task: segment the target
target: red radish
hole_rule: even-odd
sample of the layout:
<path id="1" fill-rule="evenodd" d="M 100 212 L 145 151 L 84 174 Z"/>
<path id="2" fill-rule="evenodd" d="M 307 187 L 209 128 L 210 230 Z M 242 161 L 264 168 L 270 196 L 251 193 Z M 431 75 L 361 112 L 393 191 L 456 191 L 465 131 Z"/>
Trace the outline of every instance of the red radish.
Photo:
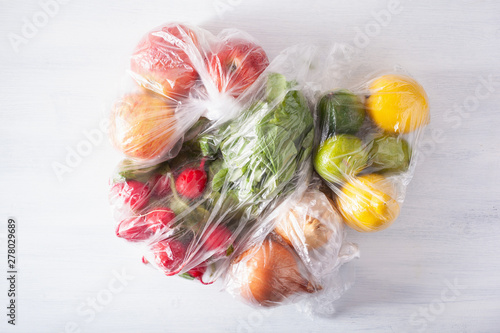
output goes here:
<path id="1" fill-rule="evenodd" d="M 142 215 L 137 217 L 133 217 L 125 219 L 118 224 L 116 231 L 116 235 L 129 241 L 141 241 L 149 238 L 163 228 L 170 226 L 175 218 L 175 215 L 171 209 L 167 208 L 157 208 L 146 215 Z"/>
<path id="2" fill-rule="evenodd" d="M 157 266 L 162 269 L 167 276 L 170 276 L 178 274 L 184 265 L 184 261 L 186 254 L 186 248 L 184 244 L 177 240 L 173 239 L 167 239 L 157 243 L 153 245 L 152 250 L 154 255 L 154 259 Z"/>
<path id="3" fill-rule="evenodd" d="M 230 240 L 233 234 L 225 226 L 220 225 L 210 231 L 205 235 L 203 243 L 203 248 L 207 251 L 216 251 L 216 254 L 222 254 L 226 251 L 230 244 Z"/>
<path id="4" fill-rule="evenodd" d="M 203 276 L 206 271 L 207 267 L 205 263 L 202 263 L 197 266 L 193 268 L 187 272 L 190 276 L 196 279 L 200 279 L 201 280 Z"/>
<path id="5" fill-rule="evenodd" d="M 112 202 L 113 200 L 121 199 L 122 202 L 133 210 L 139 211 L 146 207 L 149 201 L 150 193 L 150 188 L 145 184 L 136 180 L 128 180 L 122 183 L 118 183 L 113 186 L 110 193 Z"/>
<path id="6" fill-rule="evenodd" d="M 116 235 L 121 238 L 123 238 L 129 241 L 141 241 L 146 239 L 150 236 L 144 232 L 147 228 L 146 222 L 143 215 L 142 216 L 134 217 L 123 219 L 117 226 L 116 231 Z"/>
<path id="7" fill-rule="evenodd" d="M 198 280 L 204 285 L 208 285 L 212 284 L 216 281 L 214 280 L 206 282 L 203 280 L 203 276 L 204 276 L 207 269 L 207 265 L 206 262 L 202 262 L 202 263 L 188 271 L 187 273 L 192 277 Z"/>
<path id="8" fill-rule="evenodd" d="M 151 181 L 152 194 L 158 197 L 163 197 L 167 196 L 171 193 L 170 180 L 169 174 L 168 173 L 166 174 L 159 174 L 155 175 Z"/>
<path id="9" fill-rule="evenodd" d="M 207 181 L 207 175 L 204 169 L 204 159 L 199 168 L 187 168 L 181 172 L 176 181 L 176 188 L 179 193 L 184 196 L 190 199 L 195 199 L 202 195 L 202 194 L 205 189 Z"/>
<path id="10" fill-rule="evenodd" d="M 154 209 L 149 213 L 145 216 L 146 222 L 148 228 L 153 234 L 160 229 L 166 227 L 170 226 L 174 220 L 176 216 L 174 212 L 169 208 L 164 208 L 160 207 Z"/>

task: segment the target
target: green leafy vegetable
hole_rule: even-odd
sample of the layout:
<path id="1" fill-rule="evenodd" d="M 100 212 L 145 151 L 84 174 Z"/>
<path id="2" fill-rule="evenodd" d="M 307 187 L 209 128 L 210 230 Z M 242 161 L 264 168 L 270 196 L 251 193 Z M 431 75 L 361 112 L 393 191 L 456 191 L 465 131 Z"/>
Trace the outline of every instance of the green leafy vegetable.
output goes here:
<path id="1" fill-rule="evenodd" d="M 215 175 L 212 186 L 215 191 L 220 190 L 224 181 L 231 183 L 233 189 L 237 191 L 240 202 L 252 202 L 269 199 L 281 193 L 286 185 L 292 178 L 300 165 L 311 153 L 314 133 L 313 128 L 313 121 L 307 101 L 301 92 L 297 90 L 292 90 L 287 92 L 282 101 L 275 105 L 268 102 L 259 102 L 228 126 L 220 135 L 224 138 L 219 147 L 225 166 Z"/>

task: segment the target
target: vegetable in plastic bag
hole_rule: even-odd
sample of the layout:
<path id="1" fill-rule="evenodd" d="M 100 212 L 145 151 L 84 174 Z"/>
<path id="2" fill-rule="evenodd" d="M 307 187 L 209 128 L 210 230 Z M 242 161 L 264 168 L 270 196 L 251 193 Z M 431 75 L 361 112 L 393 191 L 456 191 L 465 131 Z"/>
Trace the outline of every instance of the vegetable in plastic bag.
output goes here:
<path id="1" fill-rule="evenodd" d="M 184 127 L 188 124 L 179 117 L 191 117 L 191 127 L 175 131 L 178 139 L 167 154 L 157 154 L 153 159 L 127 158 L 120 164 L 112 182 L 110 198 L 114 210 L 117 236 L 138 245 L 144 255 L 144 261 L 154 266 L 166 274 L 198 279 L 203 283 L 211 283 L 226 271 L 232 259 L 263 239 L 272 230 L 272 223 L 264 221 L 266 215 L 292 192 L 311 170 L 310 163 L 314 134 L 314 125 L 309 104 L 297 81 L 288 81 L 284 75 L 268 71 L 256 78 L 259 72 L 250 68 L 261 66 L 265 61 L 254 53 L 262 53 L 260 48 L 253 46 L 245 49 L 261 64 L 256 64 L 243 59 L 231 74 L 224 74 L 231 83 L 222 91 L 210 91 L 216 84 L 212 72 L 210 76 L 206 67 L 197 70 L 200 80 L 192 86 L 175 108 L 176 123 Z M 212 120 L 204 117 L 201 110 L 213 107 L 214 103 L 232 110 L 230 117 L 224 116 Z M 171 106 L 172 99 L 165 99 L 165 88 L 155 94 L 153 87 L 146 84 L 152 76 L 159 82 L 157 71 L 140 85 L 152 90 L 140 92 Z M 148 123 L 154 110 L 144 110 L 145 116 L 133 124 L 140 127 Z M 169 126 L 158 123 L 157 133 L 165 133 Z M 152 144 L 151 136 L 131 136 Z M 211 45 L 214 40 L 205 43 L 198 37 L 198 52 L 203 44 Z M 195 69 L 197 57 L 188 56 Z M 278 71 L 283 65 L 279 62 L 272 67 Z M 184 114 L 190 110 L 197 110 L 192 115 Z M 246 73 L 250 76 L 245 80 L 241 73 Z"/>
<path id="2" fill-rule="evenodd" d="M 260 244 L 254 246 L 233 261 L 227 281 L 228 289 L 233 294 L 240 295 L 248 302 L 255 305 L 271 306 L 300 301 L 305 302 L 320 295 L 330 295 L 328 302 L 332 302 L 338 298 L 346 288 L 345 284 L 339 282 L 338 271 L 343 264 L 358 256 L 358 250 L 356 245 L 345 242 L 345 235 L 342 219 L 335 209 L 330 199 L 323 193 L 317 190 L 317 180 L 302 196 L 294 197 L 288 200 L 278 207 L 274 218 L 275 228 L 275 234 L 271 234 Z"/>
<path id="3" fill-rule="evenodd" d="M 359 232 L 372 232 L 385 229 L 393 223 L 399 214 L 406 187 L 414 171 L 416 154 L 414 150 L 423 128 L 429 121 L 429 110 L 426 92 L 416 81 L 407 76 L 396 74 L 388 74 L 377 77 L 350 91 L 346 89 L 332 91 L 325 94 L 318 100 L 317 111 L 320 115 L 320 141 L 314 155 L 314 166 L 319 175 L 327 182 L 334 193 L 336 203 L 347 224 Z"/>

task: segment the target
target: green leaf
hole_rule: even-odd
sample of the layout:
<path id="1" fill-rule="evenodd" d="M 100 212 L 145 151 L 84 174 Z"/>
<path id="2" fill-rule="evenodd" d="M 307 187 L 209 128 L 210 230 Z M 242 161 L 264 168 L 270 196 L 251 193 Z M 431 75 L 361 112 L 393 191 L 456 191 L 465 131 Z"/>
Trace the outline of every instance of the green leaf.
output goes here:
<path id="1" fill-rule="evenodd" d="M 226 168 L 222 168 L 224 169 L 220 169 L 214 176 L 212 180 L 212 190 L 218 192 L 221 190 L 224 184 L 226 177 L 228 173 L 228 169 Z"/>
<path id="2" fill-rule="evenodd" d="M 116 181 L 120 181 L 131 180 L 131 179 L 136 180 L 143 182 L 147 182 L 155 170 L 163 165 L 161 164 L 148 167 L 143 167 L 141 164 L 130 159 L 125 159 L 120 162 L 118 169 L 118 177 L 116 177 Z"/>
<path id="3" fill-rule="evenodd" d="M 266 91 L 267 101 L 271 102 L 281 97 L 285 94 L 288 87 L 288 83 L 285 76 L 279 73 L 270 73 L 267 78 L 266 85 Z"/>
<path id="4" fill-rule="evenodd" d="M 228 248 L 226 252 L 226 256 L 230 256 L 234 251 L 234 248 L 232 243 Z"/>
<path id="5" fill-rule="evenodd" d="M 243 202 L 257 205 L 262 201 L 280 194 L 293 177 L 300 165 L 310 157 L 314 138 L 313 125 L 313 120 L 307 101 L 301 92 L 296 90 L 285 91 L 291 87 L 284 87 L 282 75 L 273 75 L 269 77 L 267 89 L 267 98 L 272 97 L 274 108 L 267 102 L 258 102 L 231 123 L 225 130 L 223 134 L 224 139 L 220 146 L 220 151 L 227 169 L 215 175 L 211 185 L 215 189 L 220 190 L 224 182 L 230 182 L 237 192 L 240 204 Z M 254 211 L 261 211 L 258 207 Z"/>
<path id="6" fill-rule="evenodd" d="M 186 272 L 185 273 L 179 274 L 178 275 L 179 277 L 184 278 L 188 280 L 194 280 L 195 278 L 190 275 Z"/>

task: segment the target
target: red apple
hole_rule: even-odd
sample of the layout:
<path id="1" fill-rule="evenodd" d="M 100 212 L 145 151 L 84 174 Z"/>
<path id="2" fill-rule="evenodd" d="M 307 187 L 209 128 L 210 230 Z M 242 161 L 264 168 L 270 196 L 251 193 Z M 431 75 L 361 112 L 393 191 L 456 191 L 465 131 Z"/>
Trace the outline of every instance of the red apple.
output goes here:
<path id="1" fill-rule="evenodd" d="M 175 108 L 158 95 L 151 93 L 142 92 L 125 95 L 114 106 L 111 117 L 110 134 L 114 144 L 117 148 L 129 157 L 144 160 L 153 160 L 161 157 L 169 151 L 179 139 L 177 135 L 177 123 L 175 115 Z"/>
<path id="2" fill-rule="evenodd" d="M 198 76 L 188 55 L 190 51 L 194 51 L 197 47 L 198 42 L 195 33 L 190 29 L 182 25 L 176 24 L 168 24 L 152 31 L 143 37 L 137 46 L 131 58 L 131 69 L 134 74 L 134 79 L 143 87 L 177 101 L 187 95 L 190 89 L 195 83 Z"/>
<path id="3" fill-rule="evenodd" d="M 211 76 L 217 87 L 220 92 L 227 92 L 236 98 L 251 85 L 252 85 L 269 64 L 268 57 L 261 47 L 253 43 L 243 39 L 234 39 L 226 41 L 217 47 L 215 51 L 208 58 L 208 69 Z"/>

